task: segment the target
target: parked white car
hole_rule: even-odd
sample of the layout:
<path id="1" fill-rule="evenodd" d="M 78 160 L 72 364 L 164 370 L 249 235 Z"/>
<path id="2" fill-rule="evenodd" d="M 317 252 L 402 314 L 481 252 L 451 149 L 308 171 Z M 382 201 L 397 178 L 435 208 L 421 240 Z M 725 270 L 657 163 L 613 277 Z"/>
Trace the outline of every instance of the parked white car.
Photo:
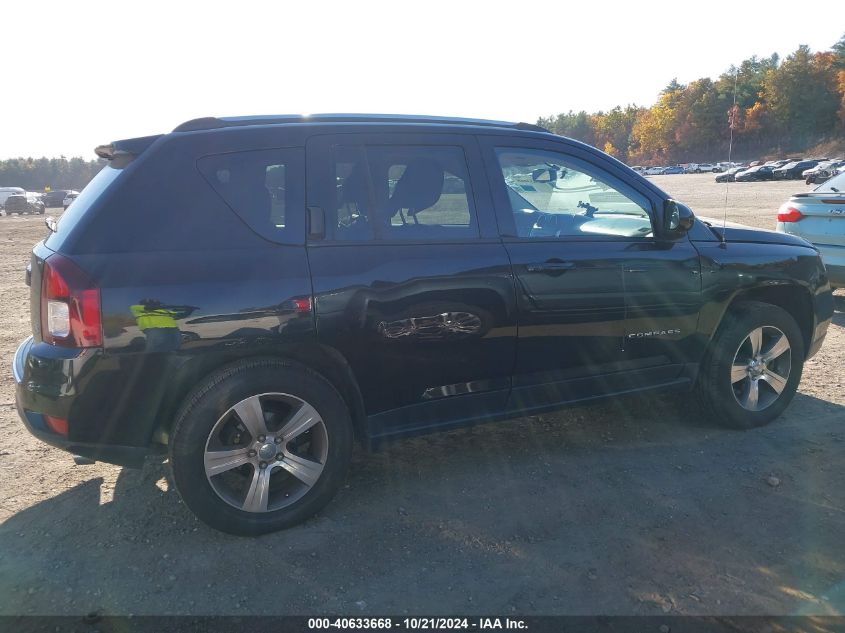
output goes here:
<path id="1" fill-rule="evenodd" d="M 662 175 L 665 169 L 664 167 L 650 167 L 645 169 L 643 173 L 647 175 Z"/>
<path id="2" fill-rule="evenodd" d="M 5 203 L 8 197 L 12 195 L 21 194 L 25 194 L 26 192 L 23 188 L 17 187 L 0 187 L 0 210 L 5 209 Z"/>
<path id="3" fill-rule="evenodd" d="M 722 169 L 719 165 L 715 164 L 707 163 L 702 163 L 698 164 L 691 164 L 687 169 L 687 173 L 718 173 L 722 171 Z"/>

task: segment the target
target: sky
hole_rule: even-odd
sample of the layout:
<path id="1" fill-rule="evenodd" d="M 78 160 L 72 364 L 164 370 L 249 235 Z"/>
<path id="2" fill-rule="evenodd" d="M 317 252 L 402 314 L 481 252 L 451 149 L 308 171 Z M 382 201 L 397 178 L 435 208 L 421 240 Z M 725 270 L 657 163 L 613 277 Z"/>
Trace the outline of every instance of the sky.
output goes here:
<path id="1" fill-rule="evenodd" d="M 631 103 L 650 105 L 674 76 L 682 83 L 706 76 L 715 77 L 751 55 L 789 54 L 801 44 L 825 51 L 844 34 L 845 23 L 817 9 L 807 18 L 796 3 L 782 0 L 718 2 L 515 0 L 509 2 L 449 0 L 370 2 L 362 0 L 196 2 L 189 0 L 131 2 L 4 0 L 1 67 L 4 89 L 0 104 L 0 158 L 78 156 L 94 158 L 93 147 L 113 140 L 167 132 L 183 121 L 198 117 L 256 114 L 346 112 L 429 114 L 535 122 L 538 117 L 573 110 L 597 111 Z"/>

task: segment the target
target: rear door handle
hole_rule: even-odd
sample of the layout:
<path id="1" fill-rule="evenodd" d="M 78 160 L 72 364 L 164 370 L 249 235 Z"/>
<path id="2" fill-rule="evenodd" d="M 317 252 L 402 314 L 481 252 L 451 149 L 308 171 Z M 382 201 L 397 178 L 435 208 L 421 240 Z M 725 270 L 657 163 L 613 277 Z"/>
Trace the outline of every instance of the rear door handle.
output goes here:
<path id="1" fill-rule="evenodd" d="M 545 261 L 547 262 L 527 264 L 526 268 L 530 272 L 559 272 L 573 269 L 576 267 L 576 263 L 572 261 L 552 260 Z"/>

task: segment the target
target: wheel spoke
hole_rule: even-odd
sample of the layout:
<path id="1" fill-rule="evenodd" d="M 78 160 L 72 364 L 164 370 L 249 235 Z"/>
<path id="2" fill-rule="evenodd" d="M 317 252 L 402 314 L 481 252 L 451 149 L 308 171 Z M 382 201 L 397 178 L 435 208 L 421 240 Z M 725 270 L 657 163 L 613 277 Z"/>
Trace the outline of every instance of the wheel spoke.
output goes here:
<path id="1" fill-rule="evenodd" d="M 254 439 L 261 435 L 267 435 L 267 430 L 262 407 L 258 396 L 252 396 L 240 402 L 234 406 L 234 410 L 240 420 Z"/>
<path id="2" fill-rule="evenodd" d="M 767 362 L 770 362 L 778 358 L 790 349 L 789 341 L 785 335 L 781 334 L 779 337 L 766 352 L 762 354 L 762 359 Z"/>
<path id="3" fill-rule="evenodd" d="M 210 477 L 226 472 L 249 462 L 247 446 L 233 450 L 213 451 L 206 452 L 204 458 L 206 474 Z"/>
<path id="4" fill-rule="evenodd" d="M 299 408 L 292 415 L 279 432 L 286 442 L 290 441 L 303 433 L 322 420 L 316 410 L 310 405 L 303 402 Z"/>
<path id="5" fill-rule="evenodd" d="M 767 368 L 761 378 L 767 382 L 775 391 L 778 394 L 782 393 L 786 386 L 787 379 Z"/>
<path id="6" fill-rule="evenodd" d="M 316 483 L 323 469 L 323 464 L 295 455 L 286 453 L 282 461 L 275 463 L 283 468 L 289 473 L 310 487 Z"/>
<path id="7" fill-rule="evenodd" d="M 756 410 L 758 405 L 759 391 L 759 386 L 757 380 L 752 379 L 748 381 L 748 385 L 743 395 L 743 404 L 747 409 Z"/>
<path id="8" fill-rule="evenodd" d="M 762 326 L 751 331 L 748 337 L 748 339 L 750 342 L 752 350 L 752 356 L 756 356 L 760 353 L 762 345 L 762 339 L 763 331 Z"/>
<path id="9" fill-rule="evenodd" d="M 743 364 L 733 364 L 731 371 L 731 383 L 734 384 L 748 377 L 748 369 L 747 365 Z"/>
<path id="10" fill-rule="evenodd" d="M 268 508 L 269 490 L 270 477 L 272 469 L 268 467 L 263 469 L 255 468 L 250 486 L 241 509 L 250 512 L 266 512 Z"/>

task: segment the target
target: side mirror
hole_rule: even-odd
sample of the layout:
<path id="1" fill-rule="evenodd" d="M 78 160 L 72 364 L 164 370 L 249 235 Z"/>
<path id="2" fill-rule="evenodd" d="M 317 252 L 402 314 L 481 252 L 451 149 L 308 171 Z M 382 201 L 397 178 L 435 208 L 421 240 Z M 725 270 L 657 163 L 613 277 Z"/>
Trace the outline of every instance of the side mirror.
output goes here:
<path id="1" fill-rule="evenodd" d="M 664 203 L 663 225 L 664 231 L 668 236 L 674 237 L 682 235 L 688 232 L 694 226 L 695 216 L 690 208 L 672 199 L 667 199 Z"/>

